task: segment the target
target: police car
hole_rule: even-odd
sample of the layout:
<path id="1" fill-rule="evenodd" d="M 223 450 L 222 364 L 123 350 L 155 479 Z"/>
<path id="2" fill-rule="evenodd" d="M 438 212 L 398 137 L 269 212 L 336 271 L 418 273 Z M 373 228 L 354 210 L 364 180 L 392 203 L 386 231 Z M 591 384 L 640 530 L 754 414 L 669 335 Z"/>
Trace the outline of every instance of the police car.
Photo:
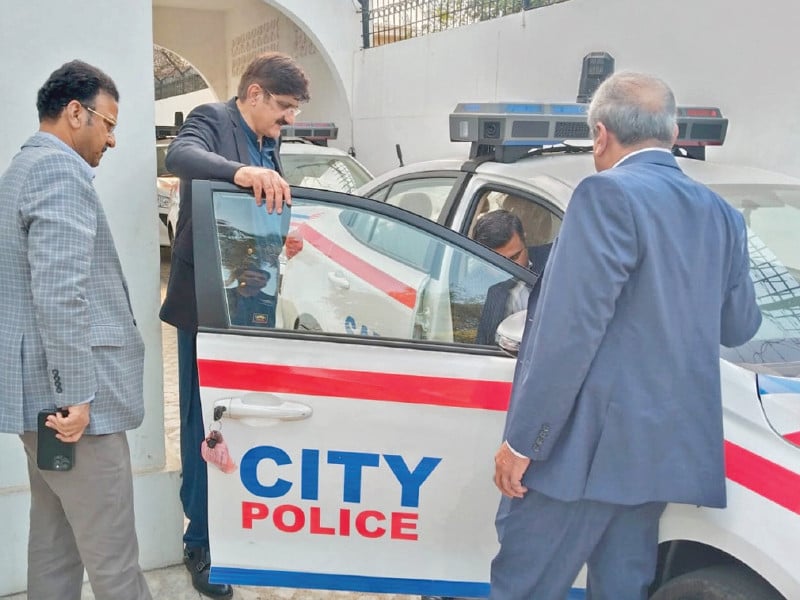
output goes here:
<path id="1" fill-rule="evenodd" d="M 171 246 L 175 228 L 175 222 L 170 223 L 169 218 L 170 207 L 177 202 L 179 190 L 179 179 L 169 172 L 165 165 L 166 154 L 168 146 L 173 138 L 164 134 L 163 137 L 158 137 L 156 142 L 157 176 L 156 186 L 159 223 L 159 246 Z M 157 127 L 157 137 L 159 132 Z"/>
<path id="2" fill-rule="evenodd" d="M 291 185 L 333 190 L 349 193 L 370 181 L 374 177 L 355 157 L 337 148 L 329 147 L 328 142 L 337 138 L 339 130 L 333 122 L 297 122 L 292 125 L 282 126 L 280 156 L 286 181 Z M 163 176 L 159 176 L 158 196 L 160 217 L 164 225 L 160 232 L 161 245 L 170 245 L 176 229 L 180 205 L 177 179 L 166 180 Z M 163 164 L 163 156 L 159 154 L 159 170 Z M 164 144 L 164 156 L 166 151 Z"/>
<path id="3" fill-rule="evenodd" d="M 297 122 L 292 125 L 283 126 L 281 130 L 281 145 L 280 154 L 285 179 L 292 185 L 325 189 L 350 193 L 370 181 L 374 177 L 354 156 L 335 148 L 328 146 L 328 141 L 337 139 L 338 129 L 334 123 Z"/>
<path id="4" fill-rule="evenodd" d="M 230 473 L 209 468 L 209 507 L 213 581 L 237 584 L 469 597 L 488 595 L 489 565 L 497 547 L 493 521 L 499 495 L 492 482 L 493 457 L 501 437 L 515 363 L 513 352 L 475 342 L 477 325 L 490 286 L 507 280 L 532 285 L 538 276 L 469 239 L 475 223 L 485 212 L 503 207 L 520 215 L 530 244 L 547 243 L 556 236 L 573 188 L 594 169 L 591 155 L 582 145 L 563 142 L 588 137 L 584 104 L 460 104 L 450 121 L 451 139 L 471 142 L 470 159 L 409 166 L 376 179 L 365 192 L 381 202 L 329 191 L 294 188 L 292 210 L 270 216 L 243 191 L 219 182 L 194 182 L 198 312 L 198 366 L 206 427 L 220 430 L 237 469 Z M 800 181 L 776 173 L 714 164 L 687 157 L 678 159 L 685 172 L 715 189 L 744 213 L 749 229 L 751 270 L 764 320 L 753 342 L 724 352 L 721 363 L 729 505 L 725 511 L 671 504 L 662 518 L 658 571 L 651 594 L 654 599 L 800 598 L 800 577 L 794 557 L 800 526 L 800 260 L 795 233 L 800 225 Z M 226 293 L 241 262 L 255 258 L 272 267 L 270 294 L 277 296 L 276 327 L 231 325 Z M 724 138 L 727 122 L 714 107 L 681 109 L 679 153 L 697 157 Z M 504 340 L 519 340 L 522 328 L 512 315 L 499 329 Z M 585 598 L 581 576 L 569 598 Z"/>

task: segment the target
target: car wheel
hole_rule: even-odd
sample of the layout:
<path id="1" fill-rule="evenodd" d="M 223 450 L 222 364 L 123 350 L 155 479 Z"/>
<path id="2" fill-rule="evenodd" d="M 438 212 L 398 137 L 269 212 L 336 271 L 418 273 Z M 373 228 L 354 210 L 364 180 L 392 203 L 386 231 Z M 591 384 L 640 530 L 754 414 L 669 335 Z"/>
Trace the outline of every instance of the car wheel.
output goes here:
<path id="1" fill-rule="evenodd" d="M 753 572 L 741 567 L 733 565 L 706 567 L 677 577 L 668 581 L 656 591 L 650 600 L 783 600 L 782 596 L 764 580 Z"/>

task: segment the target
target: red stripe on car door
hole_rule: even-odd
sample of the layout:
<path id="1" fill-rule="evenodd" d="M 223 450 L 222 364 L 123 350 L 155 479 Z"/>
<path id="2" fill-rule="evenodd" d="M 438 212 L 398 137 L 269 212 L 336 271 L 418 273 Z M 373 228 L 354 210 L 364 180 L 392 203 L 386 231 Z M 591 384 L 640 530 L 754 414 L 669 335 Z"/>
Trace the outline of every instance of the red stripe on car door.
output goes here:
<path id="1" fill-rule="evenodd" d="M 266 392 L 320 395 L 358 399 L 458 407 L 480 408 L 501 411 L 507 408 L 512 384 L 508 382 L 429 376 L 370 372 L 338 369 L 243 363 L 201 359 L 197 361 L 201 386 Z"/>
<path id="2" fill-rule="evenodd" d="M 298 234 L 306 241 L 311 244 L 324 254 L 340 265 L 347 271 L 355 275 L 374 287 L 382 291 L 402 304 L 412 309 L 416 306 L 416 290 L 353 254 L 344 248 L 338 245 L 307 224 L 302 224 L 297 229 Z"/>
<path id="3" fill-rule="evenodd" d="M 503 411 L 507 409 L 511 390 L 511 382 L 358 371 L 352 370 L 234 362 L 200 358 L 198 365 L 201 386 L 262 392 L 287 393 L 334 397 Z M 732 442 L 725 440 L 726 478 L 795 513 L 800 515 L 800 474 L 785 468 Z"/>

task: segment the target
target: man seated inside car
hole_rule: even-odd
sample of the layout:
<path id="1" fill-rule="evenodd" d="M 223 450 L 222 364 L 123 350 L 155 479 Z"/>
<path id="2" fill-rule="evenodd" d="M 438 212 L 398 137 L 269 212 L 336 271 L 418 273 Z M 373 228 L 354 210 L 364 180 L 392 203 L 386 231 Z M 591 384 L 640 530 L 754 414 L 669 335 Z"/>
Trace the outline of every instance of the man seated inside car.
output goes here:
<path id="1" fill-rule="evenodd" d="M 256 261 L 250 261 L 234 270 L 234 275 L 237 281 L 237 285 L 226 290 L 230 323 L 234 325 L 265 327 L 275 327 L 276 297 L 265 293 L 263 290 L 267 285 L 271 277 L 270 269 L 265 265 Z"/>
<path id="2" fill-rule="evenodd" d="M 540 281 L 553 243 L 527 247 L 522 222 L 515 214 L 503 209 L 486 213 L 476 223 L 473 235 L 475 240 L 505 257 L 530 270 L 540 276 Z M 531 290 L 528 285 L 513 278 L 490 287 L 480 317 L 476 339 L 477 344 L 494 345 L 497 327 L 503 319 L 509 315 L 527 308 Z"/>

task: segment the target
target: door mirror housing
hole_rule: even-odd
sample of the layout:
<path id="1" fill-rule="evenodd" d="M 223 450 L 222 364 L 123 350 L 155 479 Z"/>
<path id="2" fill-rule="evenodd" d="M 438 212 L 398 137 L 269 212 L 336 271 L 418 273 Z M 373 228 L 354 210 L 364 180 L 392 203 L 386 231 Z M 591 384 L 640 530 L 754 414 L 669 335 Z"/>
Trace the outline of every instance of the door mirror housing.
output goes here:
<path id="1" fill-rule="evenodd" d="M 523 310 L 512 314 L 505 318 L 496 329 L 496 343 L 503 349 L 516 356 L 519 350 L 520 344 L 524 330 L 527 316 L 527 311 Z"/>

